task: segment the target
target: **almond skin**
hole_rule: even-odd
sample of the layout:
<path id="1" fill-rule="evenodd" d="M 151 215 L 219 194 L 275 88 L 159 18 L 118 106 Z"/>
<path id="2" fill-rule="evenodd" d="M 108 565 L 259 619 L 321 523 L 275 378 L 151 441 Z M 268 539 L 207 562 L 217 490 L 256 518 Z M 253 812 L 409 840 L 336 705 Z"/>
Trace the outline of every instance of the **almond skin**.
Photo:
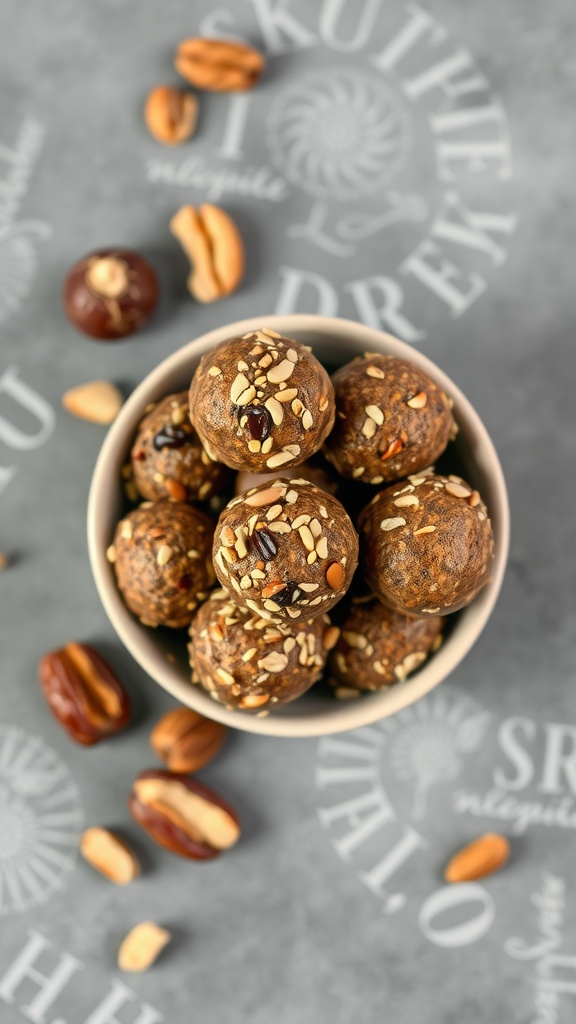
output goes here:
<path id="1" fill-rule="evenodd" d="M 66 410 L 76 417 L 103 425 L 109 425 L 115 418 L 123 404 L 123 398 L 118 388 L 110 382 L 103 380 L 95 380 L 67 390 L 62 397 L 62 404 Z"/>
<path id="2" fill-rule="evenodd" d="M 444 873 L 445 880 L 449 883 L 459 883 L 477 880 L 488 876 L 500 870 L 508 861 L 510 854 L 510 845 L 507 838 L 495 833 L 486 833 L 478 838 L 458 852 L 449 862 Z"/>

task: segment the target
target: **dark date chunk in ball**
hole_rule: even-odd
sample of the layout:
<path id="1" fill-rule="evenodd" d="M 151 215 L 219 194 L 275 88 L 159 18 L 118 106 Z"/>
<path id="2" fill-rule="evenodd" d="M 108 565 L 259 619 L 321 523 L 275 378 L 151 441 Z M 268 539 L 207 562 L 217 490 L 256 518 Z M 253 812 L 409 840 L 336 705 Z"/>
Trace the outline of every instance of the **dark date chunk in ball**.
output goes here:
<path id="1" fill-rule="evenodd" d="M 142 421 L 133 444 L 131 455 L 132 478 L 139 493 L 146 499 L 153 500 L 168 498 L 180 501 L 205 501 L 221 491 L 231 476 L 230 469 L 213 461 L 206 452 L 189 420 L 187 391 L 168 396 L 151 409 Z"/>
<path id="2" fill-rule="evenodd" d="M 158 301 L 159 289 L 157 276 L 151 264 L 136 252 L 122 249 L 102 249 L 87 255 L 72 267 L 66 277 L 63 289 L 63 305 L 68 318 L 77 329 L 92 338 L 103 341 L 118 340 L 126 337 L 143 327 L 153 313 Z"/>
<path id="3" fill-rule="evenodd" d="M 321 615 L 313 620 L 275 625 L 249 610 L 239 607 L 226 591 L 216 591 L 202 607 L 191 624 L 189 652 L 193 681 L 203 687 L 213 699 L 224 704 L 230 709 L 241 709 L 262 715 L 280 705 L 296 699 L 313 685 L 322 673 L 329 648 L 336 640 L 338 631 L 331 627 L 327 616 Z"/>
<path id="4" fill-rule="evenodd" d="M 337 499 L 304 479 L 278 479 L 259 486 L 232 500 L 220 516 L 214 536 L 214 567 L 219 581 L 240 605 L 278 623 L 320 615 L 335 605 L 348 589 L 357 563 L 358 539 L 349 517 Z"/>
<path id="5" fill-rule="evenodd" d="M 449 399 L 439 386 L 415 364 L 392 356 L 366 354 L 341 367 L 332 377 L 336 399 L 336 415 L 335 426 L 325 445 L 324 454 L 341 475 L 366 483 L 377 484 L 398 479 L 429 466 L 439 457 L 456 431 Z"/>
<path id="6" fill-rule="evenodd" d="M 332 428 L 334 420 L 334 395 L 330 379 L 309 348 L 268 328 L 222 342 L 201 358 L 190 388 L 190 418 L 204 446 L 214 459 L 238 470 L 258 473 L 279 472 L 286 466 L 297 466 L 318 451 Z"/>
<path id="7" fill-rule="evenodd" d="M 354 599 L 342 626 L 340 635 L 330 658 L 331 681 L 337 697 L 347 697 L 357 695 L 364 691 L 379 691 L 403 681 L 426 661 L 429 655 L 440 647 L 445 619 L 440 617 L 415 618 L 392 611 L 374 597 Z"/>
<path id="8" fill-rule="evenodd" d="M 456 611 L 469 603 L 489 580 L 493 554 L 493 535 L 486 507 L 477 491 L 457 476 L 439 476 L 431 473 L 411 476 L 379 493 L 362 512 L 359 520 L 364 574 L 368 585 L 384 604 L 400 613 L 416 615 L 436 615 Z"/>
<path id="9" fill-rule="evenodd" d="M 113 563 L 119 588 L 128 607 L 144 625 L 183 628 L 188 626 L 199 604 L 208 597 L 208 593 L 215 580 L 211 557 L 213 524 L 203 513 L 189 505 L 167 501 L 161 501 L 154 503 L 145 503 L 132 511 L 118 523 L 113 543 L 107 553 L 109 561 Z"/>

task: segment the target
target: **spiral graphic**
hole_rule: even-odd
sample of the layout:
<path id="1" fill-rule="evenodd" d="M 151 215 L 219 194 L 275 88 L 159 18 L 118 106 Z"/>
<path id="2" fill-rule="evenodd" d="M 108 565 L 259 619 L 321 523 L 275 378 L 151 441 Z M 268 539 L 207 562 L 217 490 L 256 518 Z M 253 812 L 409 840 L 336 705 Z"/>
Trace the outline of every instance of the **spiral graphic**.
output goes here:
<path id="1" fill-rule="evenodd" d="M 40 738 L 30 736 L 16 727 L 0 726 L 0 915 L 27 910 L 32 906 L 46 902 L 53 892 L 62 887 L 66 876 L 74 866 L 79 834 L 83 823 L 83 814 L 78 790 L 66 766 Z"/>
<path id="2" fill-rule="evenodd" d="M 350 200 L 375 191 L 388 183 L 403 167 L 411 141 L 411 124 L 401 99 L 378 77 L 352 69 L 341 68 L 310 73 L 282 91 L 271 107 L 268 119 L 267 134 L 272 160 L 284 177 L 317 197 Z"/>

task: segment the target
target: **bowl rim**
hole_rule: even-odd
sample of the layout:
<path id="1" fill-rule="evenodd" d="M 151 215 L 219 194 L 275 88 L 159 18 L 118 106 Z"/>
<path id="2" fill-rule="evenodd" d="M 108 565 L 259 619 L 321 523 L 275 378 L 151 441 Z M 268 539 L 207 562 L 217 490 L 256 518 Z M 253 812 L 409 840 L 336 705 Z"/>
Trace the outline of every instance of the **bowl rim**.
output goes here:
<path id="1" fill-rule="evenodd" d="M 495 447 L 479 415 L 461 390 L 441 368 L 417 349 L 384 331 L 348 319 L 324 317 L 312 314 L 273 314 L 249 317 L 211 330 L 193 339 L 171 354 L 148 373 L 127 399 L 104 439 L 94 469 L 88 498 L 87 523 L 89 559 L 98 594 L 108 617 L 120 640 L 143 670 L 158 684 L 183 704 L 234 728 L 261 735 L 301 738 L 333 734 L 372 724 L 411 705 L 446 679 L 463 659 L 481 634 L 494 608 L 501 588 L 508 555 L 510 524 L 509 503 L 504 475 Z M 417 673 L 390 689 L 351 701 L 338 701 L 313 714 L 287 713 L 258 717 L 239 711 L 231 711 L 209 698 L 196 686 L 179 678 L 174 666 L 161 653 L 159 662 L 140 649 L 138 639 L 143 627 L 123 603 L 101 539 L 102 492 L 110 489 L 110 475 L 113 469 L 118 483 L 118 451 L 125 453 L 145 405 L 167 376 L 185 369 L 186 365 L 224 339 L 257 329 L 265 324 L 287 336 L 319 333 L 347 340 L 362 340 L 362 349 L 381 348 L 384 340 L 387 352 L 416 363 L 446 390 L 454 401 L 460 423 L 464 420 L 489 468 L 493 492 L 490 505 L 490 515 L 498 530 L 491 582 L 459 615 L 467 616 L 464 637 L 459 629 Z"/>

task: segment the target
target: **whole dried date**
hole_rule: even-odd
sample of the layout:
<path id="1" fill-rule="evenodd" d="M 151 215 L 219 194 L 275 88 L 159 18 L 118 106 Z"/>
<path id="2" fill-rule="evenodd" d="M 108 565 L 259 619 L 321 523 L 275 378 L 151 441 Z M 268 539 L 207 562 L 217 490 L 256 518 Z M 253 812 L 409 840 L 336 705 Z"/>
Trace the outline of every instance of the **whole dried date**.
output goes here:
<path id="1" fill-rule="evenodd" d="M 103 249 L 89 254 L 74 265 L 67 274 L 63 289 L 63 303 L 66 314 L 75 327 L 92 338 L 103 341 L 116 340 L 128 336 L 144 326 L 156 307 L 159 293 L 157 276 L 151 264 L 136 252 L 122 249 Z"/>
<path id="2" fill-rule="evenodd" d="M 197 771 L 211 761 L 222 745 L 227 729 L 223 724 L 207 719 L 191 709 L 184 707 L 179 707 L 170 711 L 159 720 L 152 732 L 150 739 L 152 748 L 158 757 L 165 762 L 171 771 L 184 773 Z"/>
<path id="3" fill-rule="evenodd" d="M 126 725 L 130 716 L 130 706 L 128 697 L 122 685 L 109 665 L 92 647 L 80 643 L 70 642 L 61 649 L 45 653 L 39 664 L 39 677 L 45 698 L 54 716 L 73 740 L 81 745 L 91 745 L 120 730 Z"/>
<path id="4" fill-rule="evenodd" d="M 236 815 L 231 806 L 212 790 L 185 775 L 162 770 L 152 770 L 141 773 L 134 782 L 129 800 L 129 808 L 133 817 L 158 844 L 180 856 L 196 860 L 212 859 L 236 843 L 240 835 L 240 826 Z"/>

